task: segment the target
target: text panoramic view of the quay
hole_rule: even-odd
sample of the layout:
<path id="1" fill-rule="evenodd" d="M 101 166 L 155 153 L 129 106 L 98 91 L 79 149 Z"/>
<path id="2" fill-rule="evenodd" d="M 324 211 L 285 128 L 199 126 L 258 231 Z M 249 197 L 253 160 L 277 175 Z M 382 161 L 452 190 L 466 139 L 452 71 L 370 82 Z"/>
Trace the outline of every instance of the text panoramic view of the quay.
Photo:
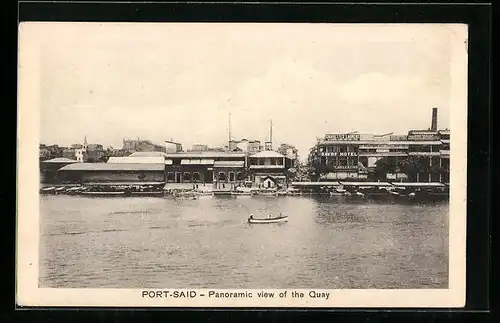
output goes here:
<path id="1" fill-rule="evenodd" d="M 269 140 L 262 145 L 258 140 L 234 140 L 231 136 L 230 119 L 227 146 L 213 149 L 201 143 L 185 150 L 181 144 L 169 139 L 162 145 L 146 140 L 124 140 L 122 149 L 103 149 L 102 144 L 89 144 L 85 136 L 83 143 L 66 147 L 40 145 L 42 240 L 41 248 L 40 285 L 48 287 L 152 287 L 287 288 L 291 287 L 340 288 L 446 288 L 448 283 L 448 239 L 449 157 L 450 131 L 437 129 L 437 108 L 432 108 L 430 127 L 424 130 L 410 130 L 404 135 L 387 134 L 371 135 L 357 132 L 324 134 L 310 150 L 306 160 L 301 162 L 297 149 L 287 142 L 273 148 L 272 122 L 269 123 Z"/>

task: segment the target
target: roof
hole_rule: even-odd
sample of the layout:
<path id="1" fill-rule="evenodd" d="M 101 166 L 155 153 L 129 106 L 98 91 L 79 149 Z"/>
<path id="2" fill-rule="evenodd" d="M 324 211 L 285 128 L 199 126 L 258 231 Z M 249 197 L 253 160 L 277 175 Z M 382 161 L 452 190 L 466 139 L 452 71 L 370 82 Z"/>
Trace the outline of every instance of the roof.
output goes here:
<path id="1" fill-rule="evenodd" d="M 285 156 L 281 154 L 274 151 L 264 151 L 257 153 L 250 156 L 252 158 L 271 158 L 275 157 L 277 158 L 281 158 L 285 157 Z"/>
<path id="2" fill-rule="evenodd" d="M 399 182 L 395 183 L 391 183 L 395 186 L 402 187 L 443 187 L 447 185 L 437 182 L 430 182 L 412 183 Z"/>
<path id="3" fill-rule="evenodd" d="M 328 186 L 335 185 L 333 186 L 338 186 L 341 184 L 338 182 L 292 182 L 292 186 Z"/>
<path id="4" fill-rule="evenodd" d="M 195 152 L 191 152 L 173 153 L 169 153 L 164 156 L 167 158 L 199 158 L 197 159 L 204 158 L 208 159 L 212 158 L 229 157 L 243 158 L 247 155 L 245 153 L 221 151 L 222 152 L 216 151 L 199 151 Z"/>
<path id="5" fill-rule="evenodd" d="M 286 167 L 283 165 L 250 165 L 250 168 L 253 169 L 281 169 Z"/>
<path id="6" fill-rule="evenodd" d="M 214 167 L 244 167 L 245 162 L 243 161 L 215 161 L 214 163 Z"/>
<path id="7" fill-rule="evenodd" d="M 156 164 L 150 164 L 144 163 L 140 164 L 124 163 L 74 163 L 64 167 L 59 170 L 62 171 L 164 171 L 165 167 L 164 163 Z"/>
<path id="8" fill-rule="evenodd" d="M 128 156 L 130 157 L 110 157 L 107 162 L 108 163 L 115 164 L 113 163 L 128 164 L 160 164 L 165 163 L 165 158 L 160 156 L 161 157 L 132 157 Z"/>
<path id="9" fill-rule="evenodd" d="M 320 140 L 318 144 L 341 144 L 348 145 L 346 144 L 365 145 L 388 145 L 386 146 L 395 145 L 441 145 L 441 140 L 429 141 L 405 140 L 392 141 L 359 140 L 347 140 L 343 141 L 343 140 L 339 141 L 329 140 Z"/>
<path id="10" fill-rule="evenodd" d="M 214 164 L 214 160 L 212 159 L 182 159 L 181 161 L 181 165 L 212 165 Z"/>
<path id="11" fill-rule="evenodd" d="M 347 186 L 391 186 L 391 184 L 387 182 L 341 182 L 342 185 Z"/>
<path id="12" fill-rule="evenodd" d="M 58 157 L 60 158 L 55 158 L 48 160 L 44 161 L 44 163 L 78 163 L 78 161 L 76 160 L 71 159 L 62 157 Z"/>
<path id="13" fill-rule="evenodd" d="M 135 152 L 128 156 L 129 157 L 166 157 L 166 155 L 164 152 L 152 151 L 150 152 Z"/>
<path id="14" fill-rule="evenodd" d="M 166 140 L 164 141 L 167 143 L 176 144 L 176 145 L 180 145 L 182 144 L 177 142 Z"/>
<path id="15" fill-rule="evenodd" d="M 140 186 L 149 185 L 162 185 L 166 182 L 140 182 L 136 181 L 132 182 L 133 181 L 125 182 L 118 182 L 115 181 L 111 182 L 86 182 L 85 185 L 88 186 L 96 185 L 105 186 L 114 186 L 131 185 L 135 186 L 142 185 Z"/>

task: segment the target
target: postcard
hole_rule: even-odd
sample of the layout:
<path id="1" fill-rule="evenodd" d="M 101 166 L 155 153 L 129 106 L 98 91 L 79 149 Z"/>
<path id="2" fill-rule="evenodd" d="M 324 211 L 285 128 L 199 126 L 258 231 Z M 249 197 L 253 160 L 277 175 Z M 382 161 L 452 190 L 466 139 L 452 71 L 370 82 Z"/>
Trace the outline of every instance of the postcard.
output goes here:
<path id="1" fill-rule="evenodd" d="M 467 131 L 467 25 L 451 24 L 212 23 L 154 23 L 24 22 L 19 25 L 17 260 L 17 306 L 210 307 L 294 308 L 461 307 L 465 306 Z"/>

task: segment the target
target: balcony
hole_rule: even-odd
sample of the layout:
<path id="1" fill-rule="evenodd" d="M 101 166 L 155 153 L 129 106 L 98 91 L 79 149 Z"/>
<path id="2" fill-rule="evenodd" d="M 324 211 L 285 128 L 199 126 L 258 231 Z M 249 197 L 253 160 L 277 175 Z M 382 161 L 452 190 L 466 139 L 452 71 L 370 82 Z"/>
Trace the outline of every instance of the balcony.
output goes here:
<path id="1" fill-rule="evenodd" d="M 284 165 L 250 165 L 249 169 L 283 169 L 284 167 Z"/>
<path id="2" fill-rule="evenodd" d="M 411 156 L 439 156 L 442 154 L 439 152 L 408 152 L 408 155 Z"/>

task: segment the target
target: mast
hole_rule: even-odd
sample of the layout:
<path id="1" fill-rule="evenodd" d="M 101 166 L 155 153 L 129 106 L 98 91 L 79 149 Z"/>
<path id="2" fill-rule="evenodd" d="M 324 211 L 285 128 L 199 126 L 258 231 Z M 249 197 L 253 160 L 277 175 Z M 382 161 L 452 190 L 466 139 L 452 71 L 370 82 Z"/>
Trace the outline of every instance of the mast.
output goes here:
<path id="1" fill-rule="evenodd" d="M 229 113 L 228 122 L 228 150 L 230 150 L 231 134 L 231 113 Z"/>
<path id="2" fill-rule="evenodd" d="M 273 142 L 272 133 L 272 129 L 273 131 L 272 126 L 273 128 L 272 122 L 272 118 L 270 121 L 270 139 L 271 149 L 272 149 Z"/>

